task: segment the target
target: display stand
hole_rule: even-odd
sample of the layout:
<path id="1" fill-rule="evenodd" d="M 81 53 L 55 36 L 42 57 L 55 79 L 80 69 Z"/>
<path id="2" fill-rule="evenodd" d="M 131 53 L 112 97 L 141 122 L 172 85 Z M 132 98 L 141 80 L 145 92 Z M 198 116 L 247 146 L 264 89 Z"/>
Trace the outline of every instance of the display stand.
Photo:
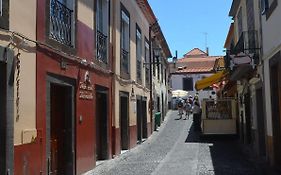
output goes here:
<path id="1" fill-rule="evenodd" d="M 202 133 L 203 135 L 214 134 L 228 134 L 233 135 L 237 133 L 236 124 L 236 101 L 233 99 L 221 99 L 211 100 L 207 99 L 209 100 L 203 100 L 202 103 L 202 121 L 201 125 L 202 129 Z"/>

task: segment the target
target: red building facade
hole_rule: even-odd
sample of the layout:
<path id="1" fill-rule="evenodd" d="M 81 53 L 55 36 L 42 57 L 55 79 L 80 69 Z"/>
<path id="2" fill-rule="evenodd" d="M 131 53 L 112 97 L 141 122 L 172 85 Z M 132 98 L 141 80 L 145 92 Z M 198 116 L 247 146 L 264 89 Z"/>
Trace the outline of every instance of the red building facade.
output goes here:
<path id="1" fill-rule="evenodd" d="M 112 136 L 111 132 L 112 114 L 112 73 L 112 58 L 109 51 L 110 45 L 108 35 L 101 41 L 100 35 L 96 35 L 98 32 L 97 24 L 93 22 L 96 15 L 93 9 L 98 3 L 86 3 L 74 1 L 43 0 L 37 2 L 37 30 L 36 73 L 36 121 L 37 137 L 33 143 L 17 146 L 15 146 L 15 174 L 24 174 L 26 171 L 29 174 L 47 174 L 51 172 L 55 174 L 80 174 L 94 168 L 96 159 L 108 159 L 112 157 Z M 92 18 L 85 22 L 81 16 L 83 9 L 89 9 L 88 14 L 92 14 Z M 106 54 L 98 47 L 105 41 Z M 106 62 L 98 60 L 99 54 L 106 58 Z M 28 166 L 24 167 L 26 162 L 28 162 Z M 92 22 L 94 26 L 89 26 Z"/>

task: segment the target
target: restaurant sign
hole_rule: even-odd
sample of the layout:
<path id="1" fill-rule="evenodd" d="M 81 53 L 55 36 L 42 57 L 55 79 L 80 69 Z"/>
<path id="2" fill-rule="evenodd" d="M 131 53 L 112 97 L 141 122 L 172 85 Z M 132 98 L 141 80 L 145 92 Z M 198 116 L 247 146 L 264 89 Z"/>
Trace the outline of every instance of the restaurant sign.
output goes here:
<path id="1" fill-rule="evenodd" d="M 92 84 L 91 83 L 90 78 L 88 70 L 85 74 L 85 76 L 84 81 L 79 83 L 79 98 L 85 100 L 92 100 L 93 98 L 93 91 L 94 89 Z"/>

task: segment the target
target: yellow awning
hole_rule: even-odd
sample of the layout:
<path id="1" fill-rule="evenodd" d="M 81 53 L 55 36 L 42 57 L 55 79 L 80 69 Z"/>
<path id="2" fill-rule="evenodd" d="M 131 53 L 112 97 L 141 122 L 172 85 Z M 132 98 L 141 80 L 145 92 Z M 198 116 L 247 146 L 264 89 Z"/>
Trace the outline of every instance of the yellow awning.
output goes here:
<path id="1" fill-rule="evenodd" d="M 195 88 L 197 91 L 208 87 L 212 85 L 221 81 L 228 73 L 225 71 L 219 71 L 221 72 L 217 72 L 217 73 L 203 79 L 199 80 L 195 83 Z"/>

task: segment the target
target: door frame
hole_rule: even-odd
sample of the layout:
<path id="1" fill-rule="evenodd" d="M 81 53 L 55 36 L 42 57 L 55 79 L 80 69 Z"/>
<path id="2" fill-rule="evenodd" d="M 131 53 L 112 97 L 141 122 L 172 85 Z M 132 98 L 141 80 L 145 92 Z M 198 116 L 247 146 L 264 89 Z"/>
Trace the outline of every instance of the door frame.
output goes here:
<path id="1" fill-rule="evenodd" d="M 4 143 L 0 148 L 0 174 L 14 174 L 14 79 L 15 67 L 13 66 L 15 63 L 14 53 L 11 49 L 5 48 L 0 46 L 0 62 L 1 66 L 3 73 L 4 85 L 3 83 L 4 97 L 2 100 L 0 98 L 0 103 L 1 107 L 3 107 L 0 111 L 0 116 L 3 112 L 5 117 L 0 117 L 0 128 L 4 128 L 0 130 L 0 136 Z M 1 77 L 1 72 L 0 75 Z"/>
<path id="2" fill-rule="evenodd" d="M 71 108 L 69 112 L 71 113 L 71 117 L 72 121 L 71 120 L 72 126 L 72 153 L 73 151 L 72 159 L 73 165 L 72 169 L 73 175 L 76 174 L 76 123 L 75 104 L 76 100 L 75 89 L 76 85 L 76 81 L 77 80 L 66 77 L 59 75 L 58 75 L 50 73 L 47 74 L 46 83 L 46 153 L 47 163 L 46 161 L 47 169 L 47 174 L 50 174 L 50 169 L 51 165 L 50 163 L 51 149 L 50 145 L 51 129 L 51 84 L 56 84 L 59 86 L 64 86 L 71 89 Z"/>

